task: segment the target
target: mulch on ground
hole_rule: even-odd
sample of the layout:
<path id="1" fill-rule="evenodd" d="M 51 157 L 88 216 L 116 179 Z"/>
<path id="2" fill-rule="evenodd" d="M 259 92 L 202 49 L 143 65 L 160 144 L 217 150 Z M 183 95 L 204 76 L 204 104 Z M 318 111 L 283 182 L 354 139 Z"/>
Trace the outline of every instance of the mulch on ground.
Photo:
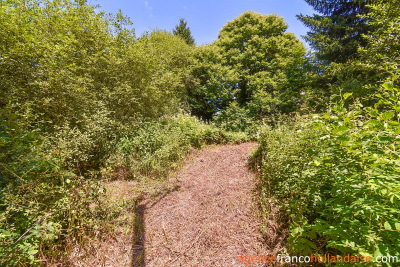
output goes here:
<path id="1" fill-rule="evenodd" d="M 136 245 L 133 252 L 136 258 L 134 266 L 243 266 L 237 261 L 240 256 L 268 255 L 268 250 L 263 241 L 263 237 L 260 231 L 260 221 L 254 214 L 256 209 L 253 199 L 255 187 L 255 174 L 250 171 L 247 166 L 247 161 L 252 149 L 256 146 L 255 142 L 236 145 L 211 146 L 202 150 L 177 173 L 176 190 L 164 195 L 153 201 L 142 203 L 139 207 L 142 218 L 140 218 Z"/>

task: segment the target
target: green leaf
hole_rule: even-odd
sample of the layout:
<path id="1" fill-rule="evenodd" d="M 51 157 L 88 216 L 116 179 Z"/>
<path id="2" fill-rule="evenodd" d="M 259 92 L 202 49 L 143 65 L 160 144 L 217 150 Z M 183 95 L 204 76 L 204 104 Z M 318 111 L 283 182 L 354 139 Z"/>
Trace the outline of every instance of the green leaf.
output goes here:
<path id="1" fill-rule="evenodd" d="M 393 111 L 389 111 L 384 113 L 380 116 L 380 118 L 382 121 L 386 121 L 392 118 L 394 114 L 394 113 Z"/>
<path id="2" fill-rule="evenodd" d="M 387 230 L 392 230 L 392 229 L 391 225 L 387 222 L 384 223 L 384 228 Z"/>
<path id="3" fill-rule="evenodd" d="M 352 97 L 352 93 L 345 93 L 343 96 L 344 100 L 347 100 L 351 95 Z"/>
<path id="4" fill-rule="evenodd" d="M 345 131 L 349 129 L 347 126 L 339 126 L 337 129 L 337 131 Z"/>
<path id="5" fill-rule="evenodd" d="M 393 108 L 396 112 L 400 112 L 400 104 L 397 104 L 393 106 Z"/>
<path id="6" fill-rule="evenodd" d="M 337 136 L 337 140 L 342 141 L 349 141 L 350 140 L 349 136 L 348 136 L 344 134 L 345 135 L 342 135 L 338 137 Z"/>
<path id="7" fill-rule="evenodd" d="M 381 121 L 380 123 L 379 121 L 375 119 L 372 119 L 367 122 L 367 123 L 372 126 L 380 126 L 381 125 Z"/>
<path id="8" fill-rule="evenodd" d="M 28 250 L 28 254 L 30 255 L 34 255 L 38 253 L 38 250 L 33 248 L 31 248 Z"/>
<path id="9" fill-rule="evenodd" d="M 393 90 L 394 86 L 392 83 L 386 83 L 382 85 L 385 89 L 390 91 Z"/>
<path id="10" fill-rule="evenodd" d="M 379 112 L 375 109 L 367 109 L 368 114 L 373 117 L 377 117 L 379 114 Z"/>
<path id="11" fill-rule="evenodd" d="M 321 117 L 324 119 L 330 119 L 331 115 L 330 117 L 330 114 L 326 113 Z"/>

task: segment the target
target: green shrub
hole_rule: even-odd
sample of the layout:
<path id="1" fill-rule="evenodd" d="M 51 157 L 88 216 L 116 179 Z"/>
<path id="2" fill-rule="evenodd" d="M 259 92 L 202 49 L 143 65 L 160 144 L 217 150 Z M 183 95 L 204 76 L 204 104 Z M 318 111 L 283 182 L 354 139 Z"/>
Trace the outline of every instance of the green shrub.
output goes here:
<path id="1" fill-rule="evenodd" d="M 81 244 L 90 233 L 101 227 L 110 216 L 104 213 L 118 214 L 112 206 L 108 207 L 100 177 L 100 168 L 106 169 L 105 175 L 109 175 L 107 167 L 113 171 L 121 167 L 128 169 L 129 178 L 145 176 L 152 178 L 165 178 L 168 172 L 177 166 L 182 158 L 193 148 L 199 148 L 206 144 L 232 143 L 246 141 L 248 137 L 242 133 L 231 133 L 220 130 L 214 126 L 206 124 L 193 117 L 182 115 L 175 117 L 164 117 L 158 120 L 136 124 L 136 129 L 115 143 L 112 134 L 113 124 L 100 114 L 90 120 L 85 131 L 65 126 L 55 134 L 46 137 L 37 129 L 32 128 L 34 117 L 13 112 L 13 108 L 9 107 L 1 110 L 0 147 L 1 153 L 0 173 L 2 177 L 0 181 L 0 264 L 12 266 L 28 264 L 39 264 L 42 260 L 50 257 L 59 258 L 70 252 L 65 246 L 67 241 Z"/>
<path id="2" fill-rule="evenodd" d="M 36 129 L 32 129 L 32 117 L 21 112 L 11 112 L 12 108 L 8 107 L 0 110 L 1 125 L 0 130 L 0 227 L 0 265 L 15 266 L 30 264 L 38 264 L 45 254 L 63 253 L 60 241 L 78 236 L 87 228 L 93 227 L 93 219 L 92 212 L 97 205 L 99 197 L 104 193 L 100 182 L 84 178 L 48 159 L 48 155 L 43 150 L 43 138 Z M 60 258 L 61 254 L 52 256 Z M 60 250 L 53 250 L 58 246 Z"/>
<path id="3" fill-rule="evenodd" d="M 136 176 L 141 175 L 158 177 L 165 176 L 168 171 L 178 166 L 180 160 L 189 152 L 192 147 L 199 148 L 205 144 L 233 143 L 246 141 L 248 136 L 243 133 L 234 133 L 223 131 L 211 125 L 206 124 L 195 118 L 187 115 L 180 115 L 176 117 L 165 117 L 155 121 L 145 122 L 138 126 L 137 130 L 129 136 L 121 138 L 117 145 L 117 153 L 109 159 L 109 166 L 122 167 L 129 167 L 129 175 Z"/>
<path id="4" fill-rule="evenodd" d="M 365 107 L 355 102 L 350 109 L 344 108 L 346 99 L 348 101 L 351 94 L 345 94 L 339 104 L 334 106 L 329 113 L 308 123 L 301 122 L 294 125 L 286 125 L 264 132 L 260 146 L 253 159 L 260 165 L 260 172 L 262 199 L 263 206 L 267 208 L 273 204 L 278 205 L 285 216 L 282 220 L 290 223 L 290 234 L 288 240 L 288 244 L 294 254 L 343 253 L 377 256 L 397 256 L 400 252 L 400 247 L 397 241 L 400 236 L 400 196 L 398 192 L 400 179 L 400 159 L 398 155 L 400 126 L 399 120 L 400 92 L 390 83 L 386 83 L 377 95 L 378 104 L 373 107 Z"/>
<path id="5" fill-rule="evenodd" d="M 237 102 L 234 102 L 224 110 L 220 111 L 220 113 L 215 117 L 214 122 L 215 125 L 223 130 L 235 133 L 242 133 L 248 136 L 248 138 L 253 140 L 258 138 L 262 128 L 266 125 L 271 123 L 270 118 L 267 119 L 270 121 L 266 121 L 267 118 L 262 118 L 254 116 L 251 111 L 248 107 L 240 107 Z"/>
<path id="6" fill-rule="evenodd" d="M 262 131 L 259 141 L 259 147 L 253 154 L 250 161 L 254 168 L 258 168 L 260 175 L 259 188 L 261 209 L 264 219 L 273 221 L 277 220 L 284 225 L 293 221 L 293 217 L 297 214 L 306 213 L 309 215 L 313 212 L 315 203 L 308 201 L 315 193 L 316 187 L 309 187 L 310 181 L 303 179 L 303 173 L 310 170 L 310 164 L 316 156 L 321 153 L 321 148 L 322 141 L 318 138 L 323 135 L 324 130 L 312 128 L 312 120 L 299 117 L 295 117 L 277 123 L 273 126 L 266 126 Z M 299 208 L 303 205 L 308 205 L 307 207 Z M 282 212 L 276 212 L 277 209 Z"/>

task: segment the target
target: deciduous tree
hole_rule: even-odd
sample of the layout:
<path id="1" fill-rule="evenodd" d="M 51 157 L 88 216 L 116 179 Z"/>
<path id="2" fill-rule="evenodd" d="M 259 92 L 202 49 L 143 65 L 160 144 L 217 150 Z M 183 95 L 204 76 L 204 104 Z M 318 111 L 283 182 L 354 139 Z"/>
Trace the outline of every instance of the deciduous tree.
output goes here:
<path id="1" fill-rule="evenodd" d="M 294 34 L 285 32 L 288 26 L 282 18 L 276 15 L 264 15 L 254 12 L 247 11 L 225 25 L 220 32 L 216 45 L 222 49 L 222 55 L 226 64 L 235 70 L 239 78 L 238 83 L 234 86 L 237 91 L 235 96 L 240 105 L 248 105 L 252 100 L 254 113 L 262 114 L 266 115 L 272 112 L 289 112 L 294 110 L 299 97 L 302 84 L 304 80 L 304 61 L 305 49 L 302 43 L 296 38 Z"/>

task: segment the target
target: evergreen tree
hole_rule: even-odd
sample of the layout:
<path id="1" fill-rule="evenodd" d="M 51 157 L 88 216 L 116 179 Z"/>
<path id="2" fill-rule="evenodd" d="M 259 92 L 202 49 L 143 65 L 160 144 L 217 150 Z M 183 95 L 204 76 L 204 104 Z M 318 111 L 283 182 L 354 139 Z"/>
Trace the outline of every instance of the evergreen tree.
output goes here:
<path id="1" fill-rule="evenodd" d="M 376 4 L 370 6 L 370 12 L 368 16 L 371 30 L 365 37 L 368 43 L 368 45 L 359 51 L 361 61 L 367 68 L 375 73 L 382 80 L 396 72 L 399 73 L 400 57 L 400 42 L 399 38 L 400 34 L 400 1 L 396 0 L 382 0 L 380 1 L 376 1 Z"/>
<path id="2" fill-rule="evenodd" d="M 192 36 L 190 28 L 187 25 L 187 23 L 184 18 L 181 18 L 179 23 L 175 28 L 172 33 L 176 36 L 183 38 L 188 45 L 194 45 L 195 43 L 193 36 Z"/>
<path id="3" fill-rule="evenodd" d="M 368 17 L 363 15 L 368 14 L 369 10 L 368 6 L 374 0 L 304 0 L 309 4 L 321 15 L 315 14 L 311 16 L 298 15 L 298 17 L 310 30 L 305 38 L 316 51 L 317 57 L 324 62 L 328 64 L 332 62 L 343 63 L 350 59 L 357 58 L 357 48 L 366 46 L 366 40 L 364 36 L 369 30 Z"/>

